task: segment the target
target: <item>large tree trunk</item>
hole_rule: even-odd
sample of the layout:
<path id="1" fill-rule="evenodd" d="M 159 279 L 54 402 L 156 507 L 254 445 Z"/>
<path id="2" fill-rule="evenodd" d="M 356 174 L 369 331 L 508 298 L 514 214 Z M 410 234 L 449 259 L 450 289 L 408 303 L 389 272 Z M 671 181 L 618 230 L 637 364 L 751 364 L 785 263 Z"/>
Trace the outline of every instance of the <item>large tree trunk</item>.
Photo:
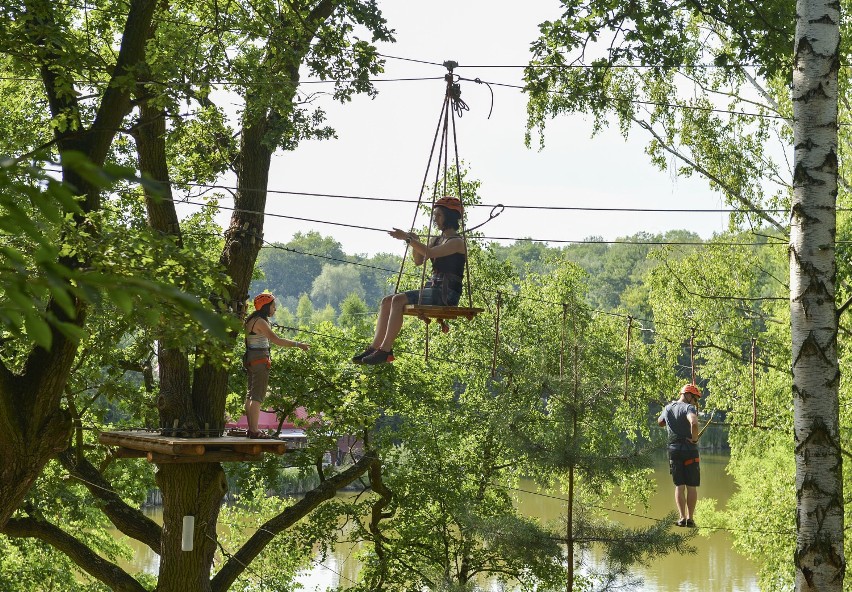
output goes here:
<path id="1" fill-rule="evenodd" d="M 49 352 L 39 347 L 33 349 L 18 376 L 0 363 L 0 529 L 18 506 L 48 461 L 68 445 L 71 432 L 71 422 L 67 412 L 59 407 L 77 350 L 77 343 L 53 328 L 53 346 Z M 121 122 L 131 109 L 129 93 L 125 84 L 108 85 L 92 125 L 88 129 L 55 131 L 55 137 L 60 154 L 70 150 L 80 150 L 96 165 L 103 165 Z M 77 98 L 59 85 L 56 64 L 62 62 L 63 56 L 51 52 L 44 35 L 57 25 L 50 11 L 27 5 L 27 11 L 39 15 L 39 20 L 33 22 L 32 43 L 42 54 L 41 74 L 47 99 L 53 116 L 73 114 L 81 122 Z M 119 53 L 113 72 L 114 79 L 124 77 L 142 61 L 155 5 L 154 0 L 132 0 L 129 10 Z M 92 212 L 100 207 L 100 191 L 75 172 L 63 167 L 63 178 L 84 198 L 83 209 Z M 85 320 L 85 304 L 77 301 L 75 317 L 69 318 L 61 308 L 52 300 L 47 309 L 60 320 L 82 326 Z M 80 265 L 76 260 L 60 261 L 73 269 Z"/>
<path id="2" fill-rule="evenodd" d="M 160 466 L 156 479 L 163 495 L 163 530 L 158 592 L 209 592 L 211 588 L 210 578 L 212 564 L 217 547 L 216 528 L 220 506 L 228 487 L 224 472 L 219 463 L 198 463 L 194 464 L 165 464 Z M 183 516 L 194 516 L 193 551 L 181 551 Z"/>
<path id="3" fill-rule="evenodd" d="M 840 376 L 837 354 L 837 321 L 835 299 L 835 250 L 837 175 L 837 88 L 840 4 L 823 0 L 798 0 L 793 86 L 795 166 L 790 241 L 790 290 L 797 509 L 796 591 L 842 591 L 845 570 L 842 468 L 838 418 L 838 391 Z"/>
<path id="4" fill-rule="evenodd" d="M 227 490 L 227 483 L 221 465 L 217 463 L 162 464 L 155 477 L 163 496 L 163 525 L 159 551 L 161 557 L 158 592 L 209 592 L 211 570 L 217 542 L 216 526 L 222 499 Z M 140 124 L 135 134 L 139 167 L 143 174 L 160 182 L 162 200 L 146 191 L 146 205 L 149 225 L 162 233 L 172 235 L 181 242 L 180 225 L 172 198 L 165 144 L 165 112 L 142 103 Z M 176 425 L 179 435 L 193 435 L 205 427 L 193 405 L 188 354 L 177 345 L 159 339 L 158 344 L 158 358 L 160 370 L 160 393 L 158 400 L 161 426 L 169 430 Z M 182 551 L 182 532 L 184 516 L 194 516 L 193 551 Z M 208 401 L 220 400 L 224 412 L 225 388 L 209 388 Z M 210 427 L 221 427 L 221 422 Z"/>
<path id="5" fill-rule="evenodd" d="M 158 592 L 209 592 L 210 574 L 216 546 L 216 528 L 219 509 L 227 489 L 227 482 L 220 464 L 216 463 L 162 464 L 157 473 L 157 482 L 163 494 L 163 526 L 160 553 L 161 557 Z M 243 317 L 251 277 L 261 242 L 268 176 L 272 151 L 264 142 L 267 121 L 263 118 L 247 126 L 243 133 L 236 203 L 220 262 L 231 280 L 229 301 L 224 312 Z M 207 363 L 196 369 L 191 379 L 188 353 L 175 345 L 159 341 L 160 391 L 158 402 L 161 426 L 170 430 L 176 422 L 180 435 L 195 435 L 201 430 L 219 430 L 223 428 L 228 371 Z M 140 171 L 162 183 L 167 200 L 171 199 L 165 141 L 165 114 L 158 109 L 142 106 L 142 118 L 136 136 Z M 149 194 L 146 201 L 150 225 L 163 233 L 172 234 L 180 241 L 180 225 L 172 201 L 159 201 Z M 195 516 L 194 550 L 190 552 L 181 551 L 183 516 Z"/>
<path id="6" fill-rule="evenodd" d="M 228 309 L 240 318 L 244 317 L 251 278 L 263 238 L 263 228 L 269 170 L 271 164 L 272 150 L 264 140 L 268 128 L 267 117 L 245 122 L 243 129 L 237 175 L 237 193 L 235 199 L 235 206 L 225 238 L 225 245 L 219 261 L 233 282 L 229 288 L 230 301 L 226 304 Z M 225 399 L 228 377 L 228 371 L 206 363 L 197 369 L 193 379 L 192 404 L 201 421 L 212 426 L 219 427 L 223 425 Z M 247 105 L 246 112 L 255 112 L 252 105 Z"/>

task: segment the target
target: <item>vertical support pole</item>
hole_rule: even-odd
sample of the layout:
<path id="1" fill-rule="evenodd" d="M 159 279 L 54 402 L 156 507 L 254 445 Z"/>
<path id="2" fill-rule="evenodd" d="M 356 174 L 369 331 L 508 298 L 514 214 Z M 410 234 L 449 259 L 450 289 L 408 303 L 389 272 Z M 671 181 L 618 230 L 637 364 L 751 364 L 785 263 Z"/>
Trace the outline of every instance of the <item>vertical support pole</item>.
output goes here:
<path id="1" fill-rule="evenodd" d="M 492 357 L 491 378 L 494 378 L 496 370 L 497 356 L 499 345 L 500 316 L 502 300 L 502 294 L 499 290 L 497 293 L 497 298 L 495 320 L 495 337 Z"/>
<path id="2" fill-rule="evenodd" d="M 757 427 L 757 420 L 758 416 L 756 396 L 755 370 L 756 358 L 756 338 L 751 338 L 751 371 L 752 393 L 753 415 L 752 427 Z"/>
<path id="3" fill-rule="evenodd" d="M 430 329 L 430 320 L 426 319 L 424 324 L 425 326 L 425 361 L 429 361 L 429 351 Z"/>
<path id="4" fill-rule="evenodd" d="M 575 559 L 573 529 L 573 506 L 575 491 L 575 467 L 572 463 L 569 468 L 568 495 L 568 506 L 566 514 L 566 562 L 567 566 L 566 591 L 573 592 L 575 575 L 574 570 Z M 579 388 L 579 338 L 576 328 L 576 310 L 572 315 L 573 350 L 572 363 L 572 374 L 573 381 L 571 413 L 572 417 L 572 449 L 568 454 L 574 454 L 577 441 L 577 412 Z"/>
<path id="5" fill-rule="evenodd" d="M 629 370 L 631 333 L 633 318 L 632 316 L 628 315 L 628 320 L 626 340 L 625 370 L 624 387 L 624 400 L 627 401 L 628 397 L 629 375 Z"/>
<path id="6" fill-rule="evenodd" d="M 564 373 L 564 355 L 566 332 L 567 303 L 562 302 L 562 311 L 561 334 L 559 358 L 559 376 L 562 380 Z"/>
<path id="7" fill-rule="evenodd" d="M 695 370 L 694 347 L 694 343 L 696 328 L 692 326 L 691 330 L 690 345 L 690 354 L 691 376 L 691 384 L 695 385 Z"/>

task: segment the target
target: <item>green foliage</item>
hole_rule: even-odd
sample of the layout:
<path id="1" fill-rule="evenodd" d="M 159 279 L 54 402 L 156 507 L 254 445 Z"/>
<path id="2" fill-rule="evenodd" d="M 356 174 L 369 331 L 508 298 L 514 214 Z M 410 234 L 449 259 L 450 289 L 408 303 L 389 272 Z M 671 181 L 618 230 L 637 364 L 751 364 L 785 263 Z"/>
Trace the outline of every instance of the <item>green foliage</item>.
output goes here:
<path id="1" fill-rule="evenodd" d="M 370 313 L 365 302 L 357 294 L 353 293 L 346 297 L 341 304 L 341 311 L 338 320 L 338 324 L 342 327 L 349 328 L 358 333 L 367 333 L 371 324 L 371 319 L 367 318 Z"/>
<path id="2" fill-rule="evenodd" d="M 596 132 L 616 120 L 623 136 L 639 129 L 648 133 L 646 150 L 655 166 L 665 170 L 675 157 L 678 175 L 701 174 L 726 202 L 754 211 L 732 215 L 732 223 L 768 224 L 780 229 L 785 225 L 770 212 L 753 210 L 760 207 L 785 207 L 789 198 L 788 165 L 782 155 L 789 145 L 778 141 L 788 130 L 791 113 L 787 96 L 794 17 L 791 5 L 781 2 L 762 3 L 757 10 L 752 4 L 736 2 L 710 6 L 687 4 L 674 7 L 661 3 L 636 3 L 620 5 L 595 1 L 589 3 L 563 0 L 564 13 L 557 19 L 540 24 L 540 37 L 532 44 L 533 58 L 525 73 L 529 92 L 528 143 L 534 130 L 542 134 L 549 118 L 578 111 L 592 115 Z"/>
<path id="3" fill-rule="evenodd" d="M 739 486 L 724 510 L 714 513 L 710 523 L 730 528 L 737 550 L 759 561 L 761 589 L 777 591 L 791 589 L 793 574 L 792 552 L 795 545 L 795 497 L 793 456 L 788 434 L 792 431 L 789 321 L 789 307 L 784 275 L 787 251 L 783 246 L 734 247 L 710 242 L 708 247 L 673 260 L 664 250 L 657 254 L 663 264 L 649 275 L 651 302 L 657 324 L 654 347 L 664 363 L 677 364 L 688 345 L 688 333 L 677 327 L 696 326 L 697 380 L 704 388 L 703 408 L 716 411 L 728 426 L 731 458 L 728 468 Z M 753 240 L 751 236 L 719 236 L 719 243 Z M 752 387 L 751 338 L 755 339 L 754 387 Z M 673 393 L 678 384 L 672 380 L 667 388 Z M 767 500 L 771 500 L 772 512 L 766 512 Z"/>
<path id="4" fill-rule="evenodd" d="M 291 298 L 295 303 L 304 294 L 310 294 L 314 281 L 322 272 L 324 256 L 343 260 L 345 256 L 340 244 L 331 237 L 323 237 L 319 232 L 310 231 L 304 234 L 298 233 L 288 242 L 283 244 L 275 243 L 270 247 L 262 249 L 258 257 L 257 266 L 262 271 L 265 279 L 253 282 L 250 290 L 252 294 L 268 289 L 285 303 Z"/>
<path id="5" fill-rule="evenodd" d="M 84 216 L 70 187 L 47 176 L 41 168 L 23 166 L 11 160 L 0 166 L 0 230 L 1 250 L 9 265 L 0 274 L 0 299 L 3 303 L 0 323 L 5 331 L 23 344 L 22 350 L 27 352 L 29 343 L 49 350 L 57 333 L 76 341 L 84 335 L 78 323 L 79 302 L 96 303 L 107 301 L 125 313 L 147 306 L 148 319 L 157 319 L 165 310 L 178 311 L 216 337 L 225 336 L 225 321 L 187 291 L 189 287 L 161 276 L 172 267 L 180 270 L 182 263 L 171 258 L 174 251 L 167 242 L 144 232 L 130 234 L 121 219 L 108 212 Z M 65 153 L 63 164 L 105 189 L 133 176 L 130 171 L 116 167 L 101 170 L 93 167 L 80 155 Z M 127 256 L 135 259 L 135 266 L 127 266 Z"/>
<path id="6" fill-rule="evenodd" d="M 363 298 L 365 294 L 365 290 L 361 284 L 359 271 L 353 266 L 349 265 L 324 265 L 320 274 L 313 282 L 310 296 L 313 302 L 321 306 L 330 306 L 337 309 L 343 300 L 350 294 L 355 294 Z"/>
<path id="7" fill-rule="evenodd" d="M 315 309 L 312 302 L 307 294 L 302 294 L 299 299 L 296 311 L 296 320 L 298 325 L 310 325 L 313 320 Z"/>

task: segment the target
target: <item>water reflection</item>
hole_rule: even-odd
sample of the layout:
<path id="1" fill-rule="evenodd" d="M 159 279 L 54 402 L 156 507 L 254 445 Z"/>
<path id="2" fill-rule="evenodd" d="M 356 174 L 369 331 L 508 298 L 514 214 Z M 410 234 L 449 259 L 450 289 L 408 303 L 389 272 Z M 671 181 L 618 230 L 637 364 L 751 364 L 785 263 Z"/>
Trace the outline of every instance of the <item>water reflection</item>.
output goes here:
<path id="1" fill-rule="evenodd" d="M 723 530 L 707 536 L 696 537 L 690 543 L 698 549 L 697 555 L 672 555 L 660 559 L 646 567 L 638 567 L 634 573 L 645 581 L 640 589 L 644 592 L 695 592 L 723 590 L 727 592 L 758 592 L 756 565 L 732 551 L 730 536 Z M 321 563 L 317 560 L 311 570 L 303 573 L 299 579 L 305 590 L 323 591 L 340 585 L 344 587 L 351 585 L 357 577 L 358 565 L 353 548 L 349 545 L 338 549 Z M 718 502 L 717 507 L 724 507 L 734 490 L 733 481 L 724 471 L 728 459 L 727 455 L 702 453 L 701 463 L 702 485 L 699 490 L 699 498 L 715 498 Z M 655 464 L 655 478 L 660 487 L 651 500 L 648 516 L 654 518 L 661 517 L 674 508 L 673 490 L 665 458 L 661 455 Z M 519 508 L 525 514 L 546 521 L 557 519 L 564 514 L 564 501 L 517 491 Z M 134 559 L 130 564 L 122 566 L 133 572 L 142 570 L 149 573 L 158 573 L 160 557 L 149 548 L 134 541 L 127 541 L 134 548 Z M 618 514 L 613 517 L 628 526 L 648 526 L 648 518 Z M 161 524 L 162 516 L 160 509 L 148 509 L 145 514 Z M 530 482 L 521 484 L 519 488 L 536 491 L 535 485 Z M 697 514 L 696 521 L 701 526 L 701 517 Z M 118 532 L 117 537 L 126 541 L 125 537 Z"/>

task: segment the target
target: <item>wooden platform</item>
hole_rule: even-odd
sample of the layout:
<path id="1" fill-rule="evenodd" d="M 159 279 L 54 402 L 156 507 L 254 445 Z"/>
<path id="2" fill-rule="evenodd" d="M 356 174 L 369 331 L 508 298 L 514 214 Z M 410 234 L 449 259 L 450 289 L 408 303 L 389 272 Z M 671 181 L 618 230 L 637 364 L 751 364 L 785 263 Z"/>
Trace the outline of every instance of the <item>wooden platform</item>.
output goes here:
<path id="1" fill-rule="evenodd" d="M 136 431 L 101 432 L 99 439 L 100 443 L 110 446 L 117 446 L 116 456 L 122 458 L 145 458 L 152 463 L 242 462 L 261 460 L 264 452 L 280 455 L 286 453 L 287 445 L 275 438 L 256 439 L 228 436 L 221 437 L 187 438 L 164 436 L 156 432 Z"/>
<path id="2" fill-rule="evenodd" d="M 410 304 L 405 306 L 403 313 L 404 315 L 417 317 L 427 322 L 433 319 L 444 320 L 450 320 L 458 318 L 465 318 L 469 320 L 473 318 L 478 314 L 485 310 L 481 308 L 440 306 L 430 305 L 414 305 Z"/>

